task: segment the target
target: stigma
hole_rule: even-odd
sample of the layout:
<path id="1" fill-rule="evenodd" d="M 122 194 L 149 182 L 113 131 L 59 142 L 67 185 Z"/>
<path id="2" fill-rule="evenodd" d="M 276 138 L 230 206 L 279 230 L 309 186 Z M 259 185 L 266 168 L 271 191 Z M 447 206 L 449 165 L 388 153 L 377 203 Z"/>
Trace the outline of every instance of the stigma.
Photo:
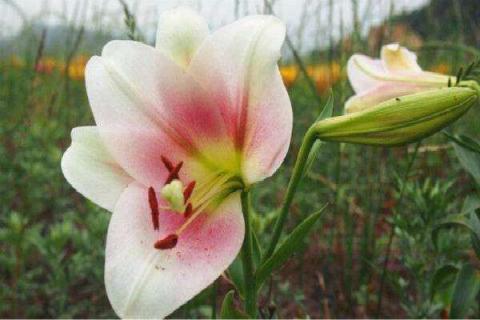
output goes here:
<path id="1" fill-rule="evenodd" d="M 183 165 L 182 161 L 177 164 L 175 164 L 166 157 L 162 156 L 161 160 L 168 172 L 164 185 L 160 191 L 161 196 L 167 203 L 169 207 L 160 207 L 157 198 L 157 194 L 153 187 L 149 187 L 148 192 L 148 201 L 151 213 L 153 229 L 158 232 L 160 225 L 160 213 L 159 208 L 175 212 L 182 214 L 185 220 L 185 224 L 192 216 L 194 212 L 192 203 L 189 201 L 193 193 L 196 182 L 192 181 L 185 187 L 180 179 L 179 174 Z M 176 246 L 180 232 L 170 234 L 164 238 L 156 241 L 154 244 L 154 248 L 160 250 L 172 249 Z"/>

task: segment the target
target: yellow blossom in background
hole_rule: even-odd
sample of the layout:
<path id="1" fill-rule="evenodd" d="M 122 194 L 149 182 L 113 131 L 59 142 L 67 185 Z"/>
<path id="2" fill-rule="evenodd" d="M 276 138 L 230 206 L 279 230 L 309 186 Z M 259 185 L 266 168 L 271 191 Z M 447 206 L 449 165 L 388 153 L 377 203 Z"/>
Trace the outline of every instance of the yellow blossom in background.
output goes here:
<path id="1" fill-rule="evenodd" d="M 299 73 L 299 69 L 298 66 L 294 65 L 288 65 L 280 67 L 280 72 L 285 85 L 288 88 L 292 86 L 295 82 L 297 78 Z"/>
<path id="2" fill-rule="evenodd" d="M 341 78 L 341 69 L 340 65 L 336 62 L 332 62 L 331 64 L 325 64 L 311 65 L 307 67 L 307 71 L 309 76 L 313 79 L 317 87 L 318 91 L 322 94 L 326 92 L 330 88 Z"/>
<path id="3" fill-rule="evenodd" d="M 9 65 L 15 68 L 23 68 L 25 65 L 25 61 L 24 63 L 23 59 L 22 59 L 15 55 L 11 55 L 9 61 Z"/>
<path id="4" fill-rule="evenodd" d="M 84 79 L 85 67 L 88 60 L 88 57 L 84 55 L 79 55 L 71 61 L 71 62 L 68 69 L 68 75 L 71 79 L 76 80 L 82 80 Z"/>

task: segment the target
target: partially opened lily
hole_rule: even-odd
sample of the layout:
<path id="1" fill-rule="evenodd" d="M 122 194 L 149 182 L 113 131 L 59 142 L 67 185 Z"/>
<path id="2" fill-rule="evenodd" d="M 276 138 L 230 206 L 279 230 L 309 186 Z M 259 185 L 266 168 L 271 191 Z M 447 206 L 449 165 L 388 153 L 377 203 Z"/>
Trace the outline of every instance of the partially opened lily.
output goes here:
<path id="1" fill-rule="evenodd" d="M 454 83 L 456 78 L 422 70 L 418 64 L 416 55 L 407 49 L 397 44 L 390 44 L 382 47 L 381 54 L 381 59 L 373 59 L 367 56 L 359 54 L 353 55 L 349 60 L 347 66 L 348 77 L 353 88 L 356 94 L 347 101 L 345 107 L 346 113 L 358 112 L 372 107 L 386 100 L 428 90 L 447 87 L 450 79 Z"/>
<path id="2" fill-rule="evenodd" d="M 244 235 L 244 229 L 239 190 L 272 175 L 284 159 L 290 142 L 292 126 L 292 110 L 277 64 L 285 34 L 285 26 L 273 16 L 250 16 L 222 28 L 211 34 L 204 20 L 188 8 L 179 8 L 164 14 L 160 19 L 156 48 L 132 41 L 112 41 L 105 46 L 101 56 L 92 57 L 86 68 L 86 87 L 96 126 L 75 128 L 72 132 L 72 144 L 63 157 L 62 168 L 65 176 L 75 189 L 99 205 L 113 212 L 108 231 L 106 249 L 105 280 L 108 296 L 116 313 L 123 317 L 165 317 L 209 285 L 225 270 L 238 254 Z"/>

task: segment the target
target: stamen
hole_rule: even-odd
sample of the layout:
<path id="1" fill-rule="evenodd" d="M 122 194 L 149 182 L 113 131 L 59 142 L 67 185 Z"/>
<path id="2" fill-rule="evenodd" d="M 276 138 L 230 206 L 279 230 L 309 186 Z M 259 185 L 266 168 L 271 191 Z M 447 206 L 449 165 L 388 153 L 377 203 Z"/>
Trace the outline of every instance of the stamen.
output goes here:
<path id="1" fill-rule="evenodd" d="M 159 213 L 158 202 L 157 200 L 155 191 L 153 187 L 149 187 L 148 192 L 148 199 L 151 211 L 152 221 L 154 229 L 154 230 L 158 230 L 159 228 Z"/>
<path id="2" fill-rule="evenodd" d="M 175 247 L 178 241 L 178 235 L 174 234 L 171 234 L 169 235 L 163 239 L 159 240 L 155 242 L 154 247 L 156 249 L 164 250 L 166 249 L 170 249 Z"/>
<path id="3" fill-rule="evenodd" d="M 166 180 L 165 184 L 168 184 L 175 179 L 179 179 L 179 178 L 178 174 L 183 165 L 183 161 L 181 162 L 171 170 Z"/>
<path id="4" fill-rule="evenodd" d="M 172 162 L 165 157 L 163 156 L 161 156 L 161 160 L 169 172 L 173 170 L 174 168 L 174 166 Z"/>
<path id="5" fill-rule="evenodd" d="M 191 195 L 195 186 L 196 182 L 195 181 L 191 181 L 184 190 L 183 192 L 184 198 L 184 203 L 188 203 L 187 202 Z"/>
<path id="6" fill-rule="evenodd" d="M 191 216 L 193 212 L 193 208 L 191 203 L 189 203 L 186 207 L 184 214 L 184 218 L 187 219 Z"/>

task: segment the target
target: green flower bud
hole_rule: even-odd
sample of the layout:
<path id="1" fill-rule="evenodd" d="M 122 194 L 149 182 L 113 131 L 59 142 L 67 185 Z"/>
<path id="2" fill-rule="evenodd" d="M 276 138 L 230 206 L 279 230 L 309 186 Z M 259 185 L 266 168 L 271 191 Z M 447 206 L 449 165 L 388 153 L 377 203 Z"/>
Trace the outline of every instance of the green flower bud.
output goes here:
<path id="1" fill-rule="evenodd" d="M 317 122 L 312 128 L 319 139 L 326 141 L 332 141 L 365 144 L 389 146 L 406 144 L 428 136 L 442 129 L 463 115 L 480 97 L 477 83 L 462 87 L 452 87 L 432 90 L 388 100 L 364 111 L 331 118 Z"/>
<path id="2" fill-rule="evenodd" d="M 184 203 L 183 186 L 181 181 L 176 179 L 166 185 L 161 189 L 161 193 L 162 197 L 166 200 L 169 205 L 170 209 L 176 212 L 183 213 L 185 209 Z"/>

